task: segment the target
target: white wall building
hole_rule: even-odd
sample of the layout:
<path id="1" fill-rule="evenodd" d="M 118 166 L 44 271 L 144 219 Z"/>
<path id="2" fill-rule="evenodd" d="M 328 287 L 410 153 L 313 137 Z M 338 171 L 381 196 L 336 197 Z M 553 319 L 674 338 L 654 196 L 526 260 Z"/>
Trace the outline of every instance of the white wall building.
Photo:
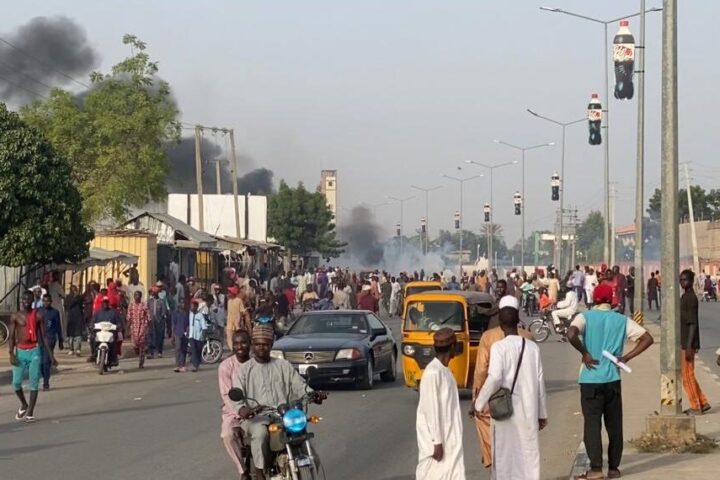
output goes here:
<path id="1" fill-rule="evenodd" d="M 237 234 L 234 201 L 233 194 L 203 194 L 204 229 L 199 229 L 198 204 L 198 196 L 194 194 L 169 194 L 168 199 L 168 214 L 188 224 L 197 229 L 213 235 L 237 238 Z M 267 197 L 256 195 L 238 196 L 240 227 L 240 237 L 267 243 Z"/>

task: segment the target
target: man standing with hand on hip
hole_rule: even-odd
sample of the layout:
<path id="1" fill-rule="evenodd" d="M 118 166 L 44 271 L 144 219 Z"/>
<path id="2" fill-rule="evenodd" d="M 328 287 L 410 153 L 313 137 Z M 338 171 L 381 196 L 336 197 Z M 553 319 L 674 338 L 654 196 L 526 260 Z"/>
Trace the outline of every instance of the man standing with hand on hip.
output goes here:
<path id="1" fill-rule="evenodd" d="M 453 330 L 446 327 L 434 332 L 434 345 L 436 356 L 425 369 L 420 383 L 416 425 L 419 456 L 419 461 L 416 471 L 416 480 L 465 480 L 465 472 L 462 439 L 463 440 L 462 422 L 457 384 L 448 366 L 455 353 L 456 338 Z"/>
<path id="2" fill-rule="evenodd" d="M 579 378 L 582 411 L 584 418 L 584 441 L 590 461 L 590 470 L 576 478 L 592 480 L 604 478 L 601 427 L 605 424 L 609 440 L 608 453 L 609 468 L 607 478 L 621 478 L 619 467 L 623 450 L 622 395 L 619 368 L 603 355 L 603 351 L 609 352 L 621 362 L 626 363 L 647 349 L 654 341 L 652 336 L 642 327 L 626 316 L 612 310 L 611 304 L 615 293 L 611 285 L 604 283 L 597 286 L 593 293 L 595 308 L 576 315 L 569 328 L 567 337 L 572 346 L 582 354 L 582 365 Z M 627 354 L 623 354 L 624 345 L 627 339 L 637 343 L 635 347 Z"/>

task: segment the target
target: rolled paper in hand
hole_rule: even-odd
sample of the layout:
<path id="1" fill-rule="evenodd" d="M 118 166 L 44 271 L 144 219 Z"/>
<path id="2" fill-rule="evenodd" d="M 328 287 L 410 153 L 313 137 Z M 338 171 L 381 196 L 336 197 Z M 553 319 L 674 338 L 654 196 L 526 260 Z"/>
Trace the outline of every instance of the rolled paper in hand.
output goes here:
<path id="1" fill-rule="evenodd" d="M 624 363 L 619 361 L 618 358 L 613 355 L 607 351 L 603 349 L 602 354 L 603 356 L 608 359 L 616 365 L 623 370 L 628 373 L 632 373 L 632 370 L 629 366 Z"/>

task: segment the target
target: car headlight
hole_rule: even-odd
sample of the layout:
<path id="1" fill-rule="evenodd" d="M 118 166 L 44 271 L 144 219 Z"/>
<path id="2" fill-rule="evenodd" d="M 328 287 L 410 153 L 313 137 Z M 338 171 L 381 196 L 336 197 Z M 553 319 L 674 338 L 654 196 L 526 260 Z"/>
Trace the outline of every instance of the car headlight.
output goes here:
<path id="1" fill-rule="evenodd" d="M 403 348 L 403 353 L 407 356 L 413 356 L 415 353 L 415 348 L 411 345 L 404 345 Z"/>
<path id="2" fill-rule="evenodd" d="M 283 351 L 279 350 L 271 350 L 270 355 L 272 358 L 279 359 L 284 359 L 284 355 Z"/>
<path id="3" fill-rule="evenodd" d="M 301 409 L 294 408 L 287 411 L 283 416 L 283 423 L 286 429 L 290 432 L 295 434 L 300 433 L 305 430 L 307 423 L 307 418 L 305 414 Z"/>
<path id="4" fill-rule="evenodd" d="M 337 353 L 335 359 L 338 360 L 356 360 L 362 358 L 362 353 L 359 349 L 355 348 L 350 348 L 346 349 L 340 349 Z"/>

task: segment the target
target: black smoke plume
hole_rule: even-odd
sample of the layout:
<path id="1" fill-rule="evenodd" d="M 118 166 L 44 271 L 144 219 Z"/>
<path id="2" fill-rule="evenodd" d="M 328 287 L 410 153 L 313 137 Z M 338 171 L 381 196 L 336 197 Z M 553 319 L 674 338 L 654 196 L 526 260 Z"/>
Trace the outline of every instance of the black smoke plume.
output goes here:
<path id="1" fill-rule="evenodd" d="M 37 17 L 17 28 L 14 32 L 0 35 L 7 43 L 0 41 L 0 96 L 5 99 L 10 99 L 23 102 L 33 99 L 37 96 L 32 92 L 46 94 L 50 88 L 74 83 L 70 76 L 85 83 L 88 73 L 100 64 L 100 56 L 89 43 L 84 29 L 72 20 L 63 16 Z"/>
<path id="2" fill-rule="evenodd" d="M 350 257 L 350 261 L 356 261 L 363 267 L 375 267 L 383 263 L 384 249 L 380 241 L 381 227 L 374 220 L 371 210 L 364 206 L 356 206 L 351 211 L 349 217 L 340 224 L 339 235 L 341 239 L 347 243 L 345 250 L 345 256 Z"/>
<path id="3" fill-rule="evenodd" d="M 168 144 L 166 148 L 170 169 L 166 183 L 169 193 L 196 193 L 196 183 L 195 142 L 194 137 L 183 137 L 179 143 Z M 232 193 L 232 183 L 227 152 L 217 143 L 204 139 L 201 144 L 202 172 L 202 178 L 203 192 L 207 194 L 217 193 L 216 172 L 216 162 L 220 161 L 221 171 L 221 188 L 223 194 Z M 242 194 L 265 195 L 273 192 L 273 172 L 265 168 L 257 168 L 237 178 L 238 192 Z M 254 163 L 248 156 L 239 155 L 238 160 L 239 166 L 246 166 Z"/>

